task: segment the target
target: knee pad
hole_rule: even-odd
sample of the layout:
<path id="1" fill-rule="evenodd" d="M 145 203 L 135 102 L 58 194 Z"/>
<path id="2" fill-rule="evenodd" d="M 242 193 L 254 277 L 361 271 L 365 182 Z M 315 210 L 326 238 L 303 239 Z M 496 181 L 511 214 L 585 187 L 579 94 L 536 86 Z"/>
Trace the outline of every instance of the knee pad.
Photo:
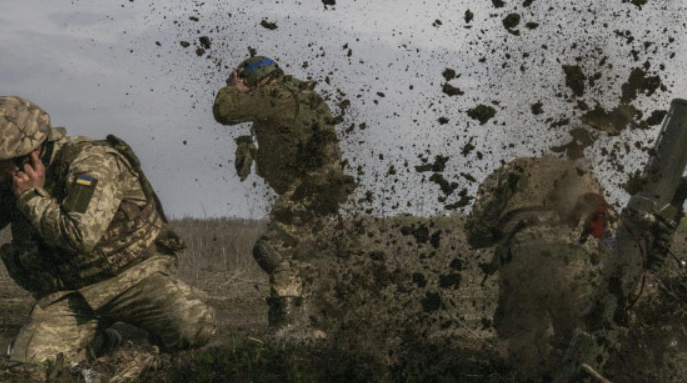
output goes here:
<path id="1" fill-rule="evenodd" d="M 253 248 L 253 255 L 255 260 L 264 271 L 271 274 L 282 261 L 283 258 L 279 251 L 272 246 L 266 238 L 260 238 L 255 244 Z"/>

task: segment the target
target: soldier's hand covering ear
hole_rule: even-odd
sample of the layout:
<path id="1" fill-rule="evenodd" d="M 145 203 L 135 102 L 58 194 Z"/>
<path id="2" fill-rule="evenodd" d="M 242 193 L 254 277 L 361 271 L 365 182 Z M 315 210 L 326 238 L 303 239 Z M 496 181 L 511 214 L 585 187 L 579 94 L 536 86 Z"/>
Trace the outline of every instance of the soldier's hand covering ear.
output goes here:
<path id="1" fill-rule="evenodd" d="M 227 86 L 235 86 L 237 82 L 238 78 L 238 74 L 237 70 L 234 70 L 229 76 L 226 81 Z"/>
<path id="2" fill-rule="evenodd" d="M 235 167 L 241 181 L 245 180 L 251 172 L 251 168 L 255 155 L 256 148 L 254 144 L 251 136 L 241 136 L 236 139 L 237 147 L 235 154 Z"/>
<path id="3" fill-rule="evenodd" d="M 45 183 L 45 167 L 40 159 L 37 151 L 33 151 L 30 155 L 30 160 L 24 165 L 23 169 L 21 169 L 13 176 L 14 193 L 18 196 L 33 188 L 39 187 L 43 187 Z"/>
<path id="4" fill-rule="evenodd" d="M 246 85 L 244 80 L 241 78 L 240 74 L 243 70 L 243 67 L 239 70 L 237 69 L 232 72 L 226 81 L 227 86 L 234 87 L 244 94 L 250 91 L 250 88 Z"/>

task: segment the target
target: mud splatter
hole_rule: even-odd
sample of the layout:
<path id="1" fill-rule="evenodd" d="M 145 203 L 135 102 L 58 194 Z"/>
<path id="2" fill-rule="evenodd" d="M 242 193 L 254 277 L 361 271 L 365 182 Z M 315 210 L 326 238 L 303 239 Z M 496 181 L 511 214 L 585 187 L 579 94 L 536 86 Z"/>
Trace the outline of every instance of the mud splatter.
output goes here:
<path id="1" fill-rule="evenodd" d="M 440 230 L 433 233 L 430 238 L 430 243 L 434 249 L 436 249 L 440 248 L 441 244 L 441 237 L 442 231 Z"/>
<path id="2" fill-rule="evenodd" d="M 465 13 L 464 18 L 466 23 L 470 23 L 474 18 L 474 13 L 469 10 L 466 10 Z"/>
<path id="3" fill-rule="evenodd" d="M 475 149 L 476 149 L 476 145 L 475 147 L 472 143 L 474 137 L 471 137 L 469 141 L 461 148 L 461 154 L 465 157 Z"/>
<path id="4" fill-rule="evenodd" d="M 445 210 L 455 210 L 460 209 L 466 207 L 470 204 L 473 199 L 473 197 L 469 196 L 468 193 L 467 189 L 462 189 L 458 194 L 460 198 L 459 200 L 452 204 L 446 204 L 444 207 Z"/>
<path id="5" fill-rule="evenodd" d="M 209 37 L 207 36 L 202 36 L 199 38 L 199 42 L 202 47 L 207 50 L 211 48 L 211 41 Z"/>
<path id="6" fill-rule="evenodd" d="M 647 118 L 646 122 L 648 126 L 655 126 L 661 124 L 663 120 L 667 114 L 667 110 L 654 110 L 650 116 L 651 117 Z"/>
<path id="7" fill-rule="evenodd" d="M 638 193 L 644 186 L 648 181 L 642 177 L 642 171 L 637 170 L 629 175 L 626 182 L 619 185 L 630 195 L 634 195 Z"/>
<path id="8" fill-rule="evenodd" d="M 401 232 L 404 236 L 411 235 L 414 237 L 417 243 L 427 243 L 430 237 L 429 234 L 429 228 L 424 224 L 414 225 L 409 226 L 405 226 L 401 228 Z"/>
<path id="9" fill-rule="evenodd" d="M 460 285 L 462 277 L 459 273 L 450 273 L 452 274 L 440 275 L 439 278 L 439 287 L 443 289 L 449 289 L 447 288 L 457 289 Z"/>
<path id="10" fill-rule="evenodd" d="M 553 146 L 549 149 L 555 153 L 565 153 L 570 159 L 575 160 L 584 157 L 584 150 L 588 147 L 592 146 L 598 137 L 593 136 L 590 132 L 583 128 L 574 128 L 569 133 L 572 139 L 569 143 L 558 146 Z"/>
<path id="11" fill-rule="evenodd" d="M 623 3 L 631 3 L 641 10 L 643 5 L 647 4 L 648 2 L 648 0 L 622 0 Z"/>
<path id="12" fill-rule="evenodd" d="M 597 104 L 594 109 L 590 110 L 580 117 L 582 122 L 600 131 L 606 132 L 610 135 L 618 135 L 620 132 L 628 127 L 633 128 L 637 128 L 644 127 L 635 121 L 635 119 L 639 112 L 633 105 L 620 105 L 609 112 Z"/>
<path id="13" fill-rule="evenodd" d="M 462 90 L 447 83 L 445 83 L 442 88 L 443 93 L 444 93 L 450 96 L 455 96 L 464 95 L 464 93 Z"/>
<path id="14" fill-rule="evenodd" d="M 488 106 L 481 104 L 467 111 L 467 115 L 471 118 L 479 121 L 481 126 L 483 125 L 496 115 L 496 110 L 492 107 Z"/>
<path id="15" fill-rule="evenodd" d="M 442 300 L 439 293 L 431 292 L 426 292 L 425 298 L 421 299 L 421 304 L 425 312 L 432 312 L 436 311 L 440 309 L 442 304 Z"/>
<path id="16" fill-rule="evenodd" d="M 475 177 L 467 173 L 462 172 L 458 174 L 467 180 L 467 181 L 472 182 L 476 182 L 477 180 Z"/>
<path id="17" fill-rule="evenodd" d="M 423 274 L 419 273 L 414 273 L 412 276 L 412 280 L 414 284 L 418 287 L 423 288 L 427 285 L 427 279 Z"/>
<path id="18" fill-rule="evenodd" d="M 531 110 L 534 115 L 539 115 L 543 113 L 543 104 L 542 102 L 538 102 L 536 103 L 531 105 Z"/>
<path id="19" fill-rule="evenodd" d="M 457 74 L 455 70 L 454 69 L 446 68 L 442 73 L 442 75 L 445 79 L 447 82 L 457 77 Z"/>
<path id="20" fill-rule="evenodd" d="M 274 22 L 270 22 L 265 19 L 263 19 L 260 23 L 261 26 L 269 30 L 276 30 L 278 27 L 276 23 Z"/>
<path id="21" fill-rule="evenodd" d="M 566 81 L 566 85 L 571 89 L 574 95 L 578 97 L 582 97 L 585 91 L 585 87 L 586 77 L 583 72 L 579 65 L 563 65 L 562 67 L 565 74 Z"/>
<path id="22" fill-rule="evenodd" d="M 429 171 L 436 172 L 442 172 L 445 170 L 446 164 L 450 157 L 446 156 L 437 155 L 435 158 L 434 163 L 430 164 L 415 166 L 415 170 L 418 172 L 425 172 Z"/>
<path id="23" fill-rule="evenodd" d="M 659 76 L 647 76 L 647 72 L 641 68 L 634 68 L 631 73 L 627 82 L 622 85 L 622 92 L 621 103 L 626 104 L 636 99 L 639 92 L 649 96 L 653 95 L 657 89 L 664 89 L 662 82 Z"/>
<path id="24" fill-rule="evenodd" d="M 461 271 L 465 268 L 464 267 L 462 260 L 459 258 L 454 258 L 449 265 L 450 268 L 454 270 Z"/>
<path id="25" fill-rule="evenodd" d="M 492 0 L 492 3 L 495 8 L 501 8 L 505 6 L 505 2 L 502 0 Z"/>
<path id="26" fill-rule="evenodd" d="M 442 192 L 447 196 L 451 195 L 459 186 L 458 182 L 450 182 L 444 178 L 441 174 L 435 173 L 430 176 L 429 180 L 439 185 Z"/>
<path id="27" fill-rule="evenodd" d="M 502 23 L 508 32 L 514 35 L 518 36 L 520 35 L 520 31 L 514 29 L 520 24 L 521 16 L 516 13 L 512 13 L 508 15 L 502 20 Z"/>

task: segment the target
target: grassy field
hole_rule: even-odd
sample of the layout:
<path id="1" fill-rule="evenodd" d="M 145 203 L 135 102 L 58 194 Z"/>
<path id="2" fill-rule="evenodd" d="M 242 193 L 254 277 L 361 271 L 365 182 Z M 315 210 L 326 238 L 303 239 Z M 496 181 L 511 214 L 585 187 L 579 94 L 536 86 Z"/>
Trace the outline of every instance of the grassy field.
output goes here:
<path id="1" fill-rule="evenodd" d="M 251 258 L 253 244 L 265 227 L 265 222 L 223 219 L 206 220 L 184 219 L 174 221 L 173 226 L 185 239 L 189 250 L 179 255 L 179 277 L 184 281 L 208 293 L 214 305 L 223 309 L 219 318 L 222 324 L 231 322 L 233 326 L 248 326 L 255 327 L 256 321 L 260 323 L 264 322 L 263 313 L 266 309 L 262 301 L 267 292 L 268 278 Z M 4 328 L 3 333 L 11 335 L 26 318 L 33 301 L 29 294 L 16 285 L 9 277 L 3 265 L 0 269 L 0 301 L 3 309 L 0 315 L 0 325 Z M 0 244 L 9 241 L 11 237 L 7 229 L 0 233 Z M 3 336 L 3 343 L 7 342 L 7 336 Z M 244 314 L 247 310 L 252 312 L 248 316 Z"/>
<path id="2" fill-rule="evenodd" d="M 304 272 L 312 304 L 312 322 L 327 333 L 328 341 L 308 344 L 275 342 L 265 336 L 267 308 L 264 299 L 269 293 L 268 278 L 252 260 L 252 246 L 265 227 L 265 222 L 223 219 L 202 220 L 186 219 L 173 221 L 173 226 L 186 240 L 189 249 L 179 256 L 179 275 L 182 280 L 206 292 L 216 310 L 219 328 L 218 336 L 211 344 L 201 349 L 162 355 L 140 381 L 157 383 L 262 382 L 520 382 L 527 381 L 502 363 L 496 351 L 498 340 L 491 324 L 498 290 L 498 275 L 488 278 L 484 284 L 479 264 L 490 259 L 490 250 L 474 251 L 467 246 L 462 229 L 463 217 L 422 218 L 403 216 L 390 218 L 363 218 L 330 225 L 322 245 L 322 257 L 313 259 Z M 682 378 L 680 366 L 687 353 L 687 334 L 681 324 L 687 317 L 686 303 L 687 291 L 683 272 L 668 266 L 664 272 L 649 273 L 646 291 L 636 310 L 636 326 L 626 336 L 625 347 L 609 365 L 607 376 L 615 382 L 680 382 Z M 0 266 L 0 349 L 4 349 L 26 319 L 32 304 L 32 298 L 12 281 Z M 674 251 L 683 254 L 687 243 L 684 224 L 674 242 Z M 79 373 L 62 375 L 60 382 L 84 381 Z M 8 232 L 1 232 L 0 242 L 9 240 Z M 101 371 L 112 373 L 112 364 Z M 13 381 L 26 381 L 21 375 Z"/>

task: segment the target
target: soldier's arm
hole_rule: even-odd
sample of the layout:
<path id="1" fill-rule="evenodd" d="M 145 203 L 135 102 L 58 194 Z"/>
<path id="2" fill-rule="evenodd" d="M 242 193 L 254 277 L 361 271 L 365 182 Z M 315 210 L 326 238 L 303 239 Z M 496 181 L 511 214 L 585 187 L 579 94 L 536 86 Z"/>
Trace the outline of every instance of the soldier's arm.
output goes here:
<path id="1" fill-rule="evenodd" d="M 241 92 L 235 86 L 227 86 L 219 90 L 213 106 L 213 114 L 216 121 L 226 125 L 231 125 L 251 121 L 258 119 L 286 119 L 295 116 L 297 109 L 297 103 L 294 95 L 282 86 L 274 85 L 267 85 L 246 93 Z"/>
<path id="2" fill-rule="evenodd" d="M 122 184 L 121 180 L 129 171 L 122 159 L 114 153 L 103 147 L 94 146 L 83 150 L 70 166 L 66 181 L 67 195 L 61 203 L 42 188 L 34 188 L 24 193 L 18 198 L 17 205 L 19 209 L 29 220 L 48 244 L 74 252 L 81 253 L 91 251 L 97 244 L 108 227 L 123 197 Z"/>
<path id="3" fill-rule="evenodd" d="M 500 232 L 500 224 L 499 220 L 507 201 L 508 195 L 507 190 L 508 167 L 506 166 L 495 171 L 486 178 L 479 187 L 471 212 L 467 218 L 465 225 L 468 241 L 471 247 L 476 248 L 488 247 L 495 244 L 501 237 L 503 233 Z"/>

